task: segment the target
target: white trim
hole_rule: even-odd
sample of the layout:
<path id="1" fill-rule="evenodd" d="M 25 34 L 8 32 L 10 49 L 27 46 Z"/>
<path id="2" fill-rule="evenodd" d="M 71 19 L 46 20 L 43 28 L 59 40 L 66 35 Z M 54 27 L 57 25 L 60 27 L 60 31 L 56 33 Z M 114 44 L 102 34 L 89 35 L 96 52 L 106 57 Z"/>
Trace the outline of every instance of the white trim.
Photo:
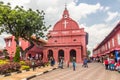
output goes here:
<path id="1" fill-rule="evenodd" d="M 112 38 L 112 46 L 114 47 L 115 46 L 114 42 L 114 38 Z"/>
<path id="2" fill-rule="evenodd" d="M 12 46 L 11 45 L 11 40 L 9 40 L 8 43 L 8 47 Z"/>
<path id="3" fill-rule="evenodd" d="M 118 34 L 117 37 L 118 41 L 118 45 L 120 45 L 120 34 Z"/>

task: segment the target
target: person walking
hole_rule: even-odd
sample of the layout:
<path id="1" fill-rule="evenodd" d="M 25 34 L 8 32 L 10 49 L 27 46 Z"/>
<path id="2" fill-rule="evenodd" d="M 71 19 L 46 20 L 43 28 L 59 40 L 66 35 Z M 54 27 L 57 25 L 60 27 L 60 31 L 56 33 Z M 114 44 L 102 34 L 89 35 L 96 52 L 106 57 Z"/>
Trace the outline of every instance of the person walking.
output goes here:
<path id="1" fill-rule="evenodd" d="M 84 58 L 82 67 L 87 68 L 88 68 L 88 64 L 87 64 L 88 62 L 87 58 Z"/>
<path id="2" fill-rule="evenodd" d="M 32 68 L 34 72 L 35 69 L 35 62 L 33 58 L 31 65 L 32 63 Z"/>
<path id="3" fill-rule="evenodd" d="M 76 66 L 75 57 L 73 57 L 73 62 L 72 60 L 73 67 L 73 71 L 77 70 L 76 69 Z"/>
<path id="4" fill-rule="evenodd" d="M 114 63 L 115 65 L 115 62 L 113 58 L 111 61 L 111 66 L 110 64 L 111 68 L 111 71 L 114 71 L 115 67 Z"/>
<path id="5" fill-rule="evenodd" d="M 107 71 L 108 69 L 108 64 L 109 64 L 107 59 L 104 60 L 105 68 Z"/>
<path id="6" fill-rule="evenodd" d="M 61 69 L 63 69 L 64 59 L 65 58 L 61 57 Z"/>
<path id="7" fill-rule="evenodd" d="M 58 60 L 58 68 L 61 68 L 61 55 Z"/>
<path id="8" fill-rule="evenodd" d="M 54 66 L 55 64 L 55 59 L 52 57 L 51 56 L 50 62 L 51 66 Z"/>
<path id="9" fill-rule="evenodd" d="M 60 56 L 59 61 L 59 68 L 63 69 L 63 65 L 64 61 L 63 63 L 63 57 Z"/>

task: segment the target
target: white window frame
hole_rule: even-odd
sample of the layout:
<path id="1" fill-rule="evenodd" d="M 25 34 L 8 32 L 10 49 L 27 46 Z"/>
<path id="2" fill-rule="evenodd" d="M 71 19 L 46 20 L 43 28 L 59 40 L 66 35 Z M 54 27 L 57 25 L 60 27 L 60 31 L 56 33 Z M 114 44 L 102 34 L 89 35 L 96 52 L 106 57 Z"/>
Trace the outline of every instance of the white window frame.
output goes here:
<path id="1" fill-rule="evenodd" d="M 21 41 L 19 41 L 19 46 L 21 46 Z"/>
<path id="2" fill-rule="evenodd" d="M 107 51 L 108 48 L 106 43 L 106 47 L 105 45 Z"/>
<path id="3" fill-rule="evenodd" d="M 112 42 L 112 46 L 114 47 L 115 46 L 114 39 L 113 37 Z"/>
<path id="4" fill-rule="evenodd" d="M 110 50 L 110 40 L 108 43 L 108 47 Z"/>
<path id="5" fill-rule="evenodd" d="M 11 40 L 9 40 L 8 43 L 8 47 L 12 46 L 11 45 Z"/>
<path id="6" fill-rule="evenodd" d="M 120 32 L 117 37 L 118 41 L 118 45 L 120 45 Z"/>

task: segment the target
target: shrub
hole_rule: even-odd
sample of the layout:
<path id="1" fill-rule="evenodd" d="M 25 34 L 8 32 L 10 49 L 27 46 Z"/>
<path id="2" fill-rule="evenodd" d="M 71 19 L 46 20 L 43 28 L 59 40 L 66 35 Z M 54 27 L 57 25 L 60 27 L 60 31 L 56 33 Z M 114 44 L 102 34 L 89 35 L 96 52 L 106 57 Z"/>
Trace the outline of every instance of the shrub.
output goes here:
<path id="1" fill-rule="evenodd" d="M 19 63 L 13 62 L 9 64 L 12 65 L 11 68 L 11 70 L 16 71 L 18 71 L 20 69 L 21 65 Z"/>
<path id="2" fill-rule="evenodd" d="M 5 64 L 9 62 L 6 60 L 0 60 L 0 65 L 4 65 Z"/>
<path id="3" fill-rule="evenodd" d="M 28 66 L 22 65 L 21 68 L 21 70 L 29 70 L 30 68 L 30 66 Z"/>
<path id="4" fill-rule="evenodd" d="M 10 62 L 12 63 L 8 63 L 1 65 L 0 66 L 0 74 L 4 74 L 16 71 L 19 71 L 21 66 L 19 65 L 21 64 L 14 62 Z"/>
<path id="5" fill-rule="evenodd" d="M 20 61 L 20 65 L 26 65 L 26 62 L 24 61 Z"/>
<path id="6" fill-rule="evenodd" d="M 31 69 L 32 65 L 30 61 L 26 61 L 26 66 L 29 66 Z"/>
<path id="7" fill-rule="evenodd" d="M 14 62 L 19 62 L 20 60 L 20 50 L 19 46 L 17 46 L 15 55 L 14 60 Z"/>
<path id="8" fill-rule="evenodd" d="M 44 66 L 49 66 L 51 64 L 48 62 L 43 63 L 46 65 Z"/>

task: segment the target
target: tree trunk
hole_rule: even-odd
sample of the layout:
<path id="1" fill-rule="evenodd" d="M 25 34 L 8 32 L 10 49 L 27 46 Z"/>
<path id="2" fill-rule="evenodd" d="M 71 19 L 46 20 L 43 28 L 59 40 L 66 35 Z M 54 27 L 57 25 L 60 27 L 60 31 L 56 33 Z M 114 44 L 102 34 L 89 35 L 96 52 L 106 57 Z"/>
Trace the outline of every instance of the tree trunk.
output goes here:
<path id="1" fill-rule="evenodd" d="M 16 46 L 16 47 L 19 46 L 19 38 L 15 38 Z"/>
<path id="2" fill-rule="evenodd" d="M 26 56 L 26 54 L 30 49 L 34 47 L 34 44 L 31 40 L 30 42 L 30 46 L 28 47 L 24 50 L 22 50 L 22 53 L 24 60 Z"/>

